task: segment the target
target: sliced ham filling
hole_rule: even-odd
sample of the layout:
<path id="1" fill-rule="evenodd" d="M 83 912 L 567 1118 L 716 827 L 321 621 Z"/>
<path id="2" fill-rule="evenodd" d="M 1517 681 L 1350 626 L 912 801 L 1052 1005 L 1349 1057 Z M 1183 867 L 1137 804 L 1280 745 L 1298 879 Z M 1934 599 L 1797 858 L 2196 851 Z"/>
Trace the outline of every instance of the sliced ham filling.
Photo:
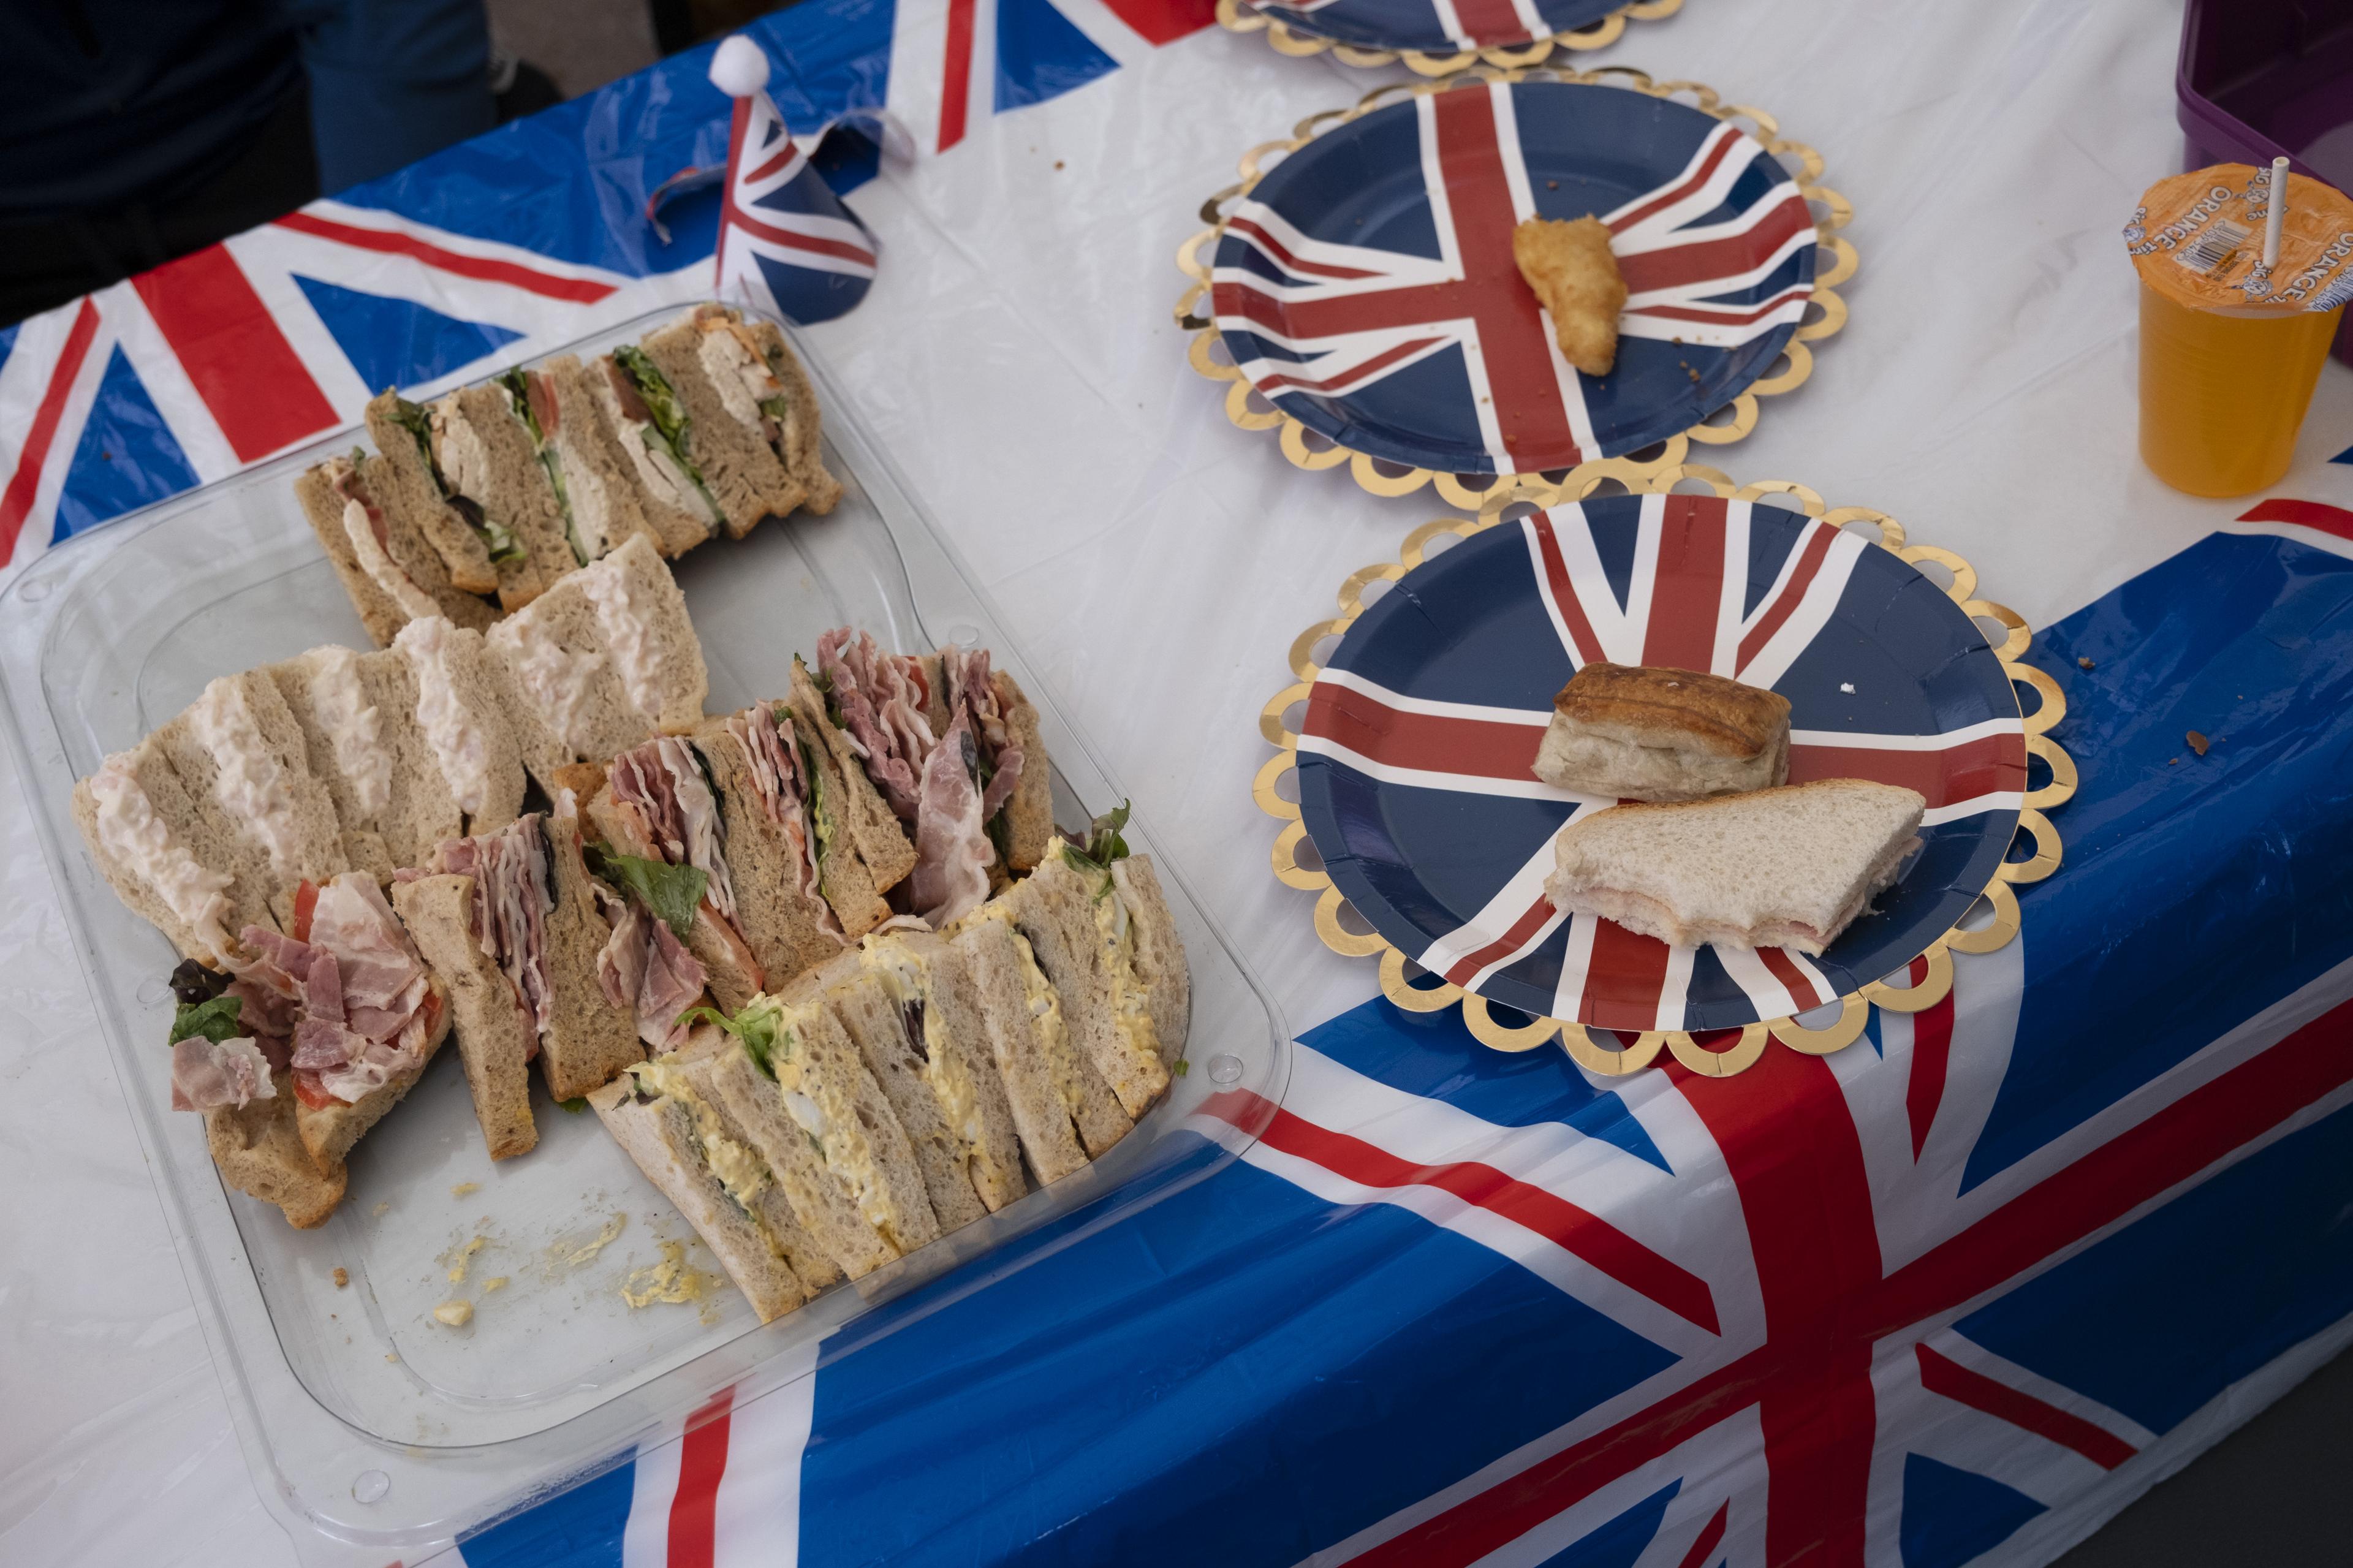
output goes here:
<path id="1" fill-rule="evenodd" d="M 670 865 L 690 864 L 704 871 L 707 879 L 705 900 L 720 916 L 732 921 L 735 912 L 734 898 L 722 851 L 721 825 L 716 800 L 688 742 L 675 736 L 660 736 L 615 758 L 608 773 L 615 800 Z"/>
<path id="2" fill-rule="evenodd" d="M 985 901 L 996 850 L 986 831 L 1019 784 L 1025 757 L 1012 735 L 992 679 L 987 650 L 947 647 L 940 652 L 949 720 L 946 732 L 934 739 L 923 710 L 930 696 L 920 660 L 883 651 L 868 633 L 838 628 L 821 636 L 816 650 L 854 749 L 862 758 L 869 776 L 902 819 L 913 826 L 918 860 L 910 882 L 911 903 L 936 929 Z"/>
<path id="3" fill-rule="evenodd" d="M 902 820 L 913 825 L 918 818 L 921 773 L 935 741 L 923 710 L 930 696 L 920 660 L 884 651 L 869 633 L 836 627 L 819 637 L 816 654 L 853 746 L 872 782 Z"/>
<path id="4" fill-rule="evenodd" d="M 171 1082 L 173 1110 L 199 1111 L 244 1106 L 256 1099 L 274 1098 L 270 1062 L 252 1037 L 237 1037 L 218 1043 L 193 1036 L 174 1044 Z"/>
<path id="5" fill-rule="evenodd" d="M 536 1055 L 539 1035 L 548 1027 L 554 1007 L 547 970 L 545 922 L 554 905 L 549 890 L 548 847 L 541 815 L 533 812 L 494 833 L 442 842 L 434 852 L 435 872 L 465 875 L 474 879 L 470 922 L 474 941 L 506 977 L 534 1027 L 525 1059 Z"/>
<path id="6" fill-rule="evenodd" d="M 793 856 L 798 889 L 815 910 L 820 929 L 846 944 L 848 939 L 822 893 L 818 847 L 807 806 L 810 785 L 790 712 L 780 709 L 773 714 L 757 707 L 730 718 L 725 726 L 742 749 L 755 794 L 765 816 L 780 829 Z"/>
<path id="7" fill-rule="evenodd" d="M 617 756 L 607 772 L 617 814 L 631 842 L 624 846 L 628 852 L 672 865 L 691 864 L 705 871 L 707 889 L 695 915 L 699 929 L 729 950 L 737 967 L 757 985 L 765 983 L 762 968 L 734 924 L 734 899 L 721 850 L 721 826 L 715 799 L 689 745 L 675 737 L 663 736 Z"/>
<path id="8" fill-rule="evenodd" d="M 965 649 L 951 647 L 942 650 L 943 668 L 948 689 L 948 704 L 955 712 L 968 714 L 981 755 L 991 772 L 981 802 L 980 816 L 984 823 L 995 816 L 1018 784 L 1025 758 L 1021 748 L 1013 742 L 991 676 L 989 653 L 985 649 Z"/>
<path id="9" fill-rule="evenodd" d="M 689 1030 L 679 1020 L 680 1015 L 693 1005 L 707 985 L 707 973 L 666 924 L 600 882 L 593 883 L 602 910 L 612 926 L 612 933 L 598 956 L 597 973 L 600 988 L 609 1005 L 633 1007 L 640 1037 L 656 1051 L 672 1049 L 682 1044 Z"/>
<path id="10" fill-rule="evenodd" d="M 917 861 L 911 877 L 911 904 L 936 931 L 986 901 L 989 885 L 987 871 L 995 851 L 986 834 L 982 795 L 977 784 L 978 749 L 968 712 L 959 707 L 953 715 L 945 734 L 933 750 L 923 771 L 916 837 Z"/>
<path id="11" fill-rule="evenodd" d="M 301 938 L 256 925 L 246 927 L 239 939 L 254 956 L 238 969 L 235 987 L 259 1021 L 291 1022 L 292 1051 L 288 1062 L 304 1104 L 354 1103 L 416 1063 L 430 1033 L 435 1005 L 423 964 L 372 876 L 346 871 L 319 889 Z"/>

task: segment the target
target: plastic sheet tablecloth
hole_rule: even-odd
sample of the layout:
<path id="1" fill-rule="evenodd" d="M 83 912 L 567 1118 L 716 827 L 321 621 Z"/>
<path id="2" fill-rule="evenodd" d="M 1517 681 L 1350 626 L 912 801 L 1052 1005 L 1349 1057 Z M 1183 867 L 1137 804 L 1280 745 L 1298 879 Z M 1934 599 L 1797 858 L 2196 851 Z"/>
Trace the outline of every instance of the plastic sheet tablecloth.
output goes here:
<path id="1" fill-rule="evenodd" d="M 1730 1422 L 1721 1455 L 1652 1454 L 1583 1494 L 1577 1421 L 1599 1433 L 1656 1404 L 1657 1382 L 1615 1385 L 1557 1347 L 1618 1333 L 1688 1360 L 1693 1319 L 1651 1321 L 1462 1232 L 1439 1202 L 1351 1207 L 1378 1185 L 1271 1142 L 1157 1227 L 1120 1243 L 1137 1289 L 1168 1289 L 1198 1356 L 1124 1385 L 1134 1347 L 1073 1332 L 1066 1373 L 1121 1392 L 1081 1442 L 1041 1435 L 1021 1473 L 951 1470 L 918 1499 L 892 1469 L 916 1408 L 816 1379 L 813 1410 L 740 1414 L 727 1474 L 766 1481 L 716 1489 L 712 1552 L 846 1563 L 893 1543 L 917 1561 L 1291 1561 L 1341 1549 L 1428 1563 L 1451 1510 L 1544 1462 L 1548 1491 L 1489 1498 L 1481 1529 L 1524 1524 L 1510 1561 L 1677 1562 L 1712 1530 L 1732 1561 L 1778 1560 L 1801 1520 L 1825 1521 L 1841 1554 L 1896 1562 L 2040 1561 L 2315 1365 L 2340 1333 L 2342 1134 L 2327 1117 L 2334 1037 L 2315 1018 L 2345 991 L 2343 794 L 2343 583 L 2323 531 L 2229 525 L 2246 507 L 2165 491 L 2134 458 L 2133 286 L 2117 232 L 2147 182 L 2176 166 L 2170 13 L 2125 2 L 1927 7 L 1695 0 L 1604 55 L 1768 109 L 1855 204 L 1852 321 L 1746 442 L 1708 454 L 1738 479 L 1798 479 L 1838 503 L 1876 506 L 1978 566 L 1986 593 L 2048 626 L 2042 660 L 2070 684 L 2084 793 L 2060 815 L 2069 867 L 2030 899 L 2020 948 L 1964 969 L 1962 995 L 2048 997 L 2000 1025 L 2001 1071 L 1964 1013 L 1948 1047 L 1950 1123 L 1917 1122 L 1909 1088 L 1916 1038 L 1834 1058 L 1791 1102 L 1852 1109 L 1869 1192 L 1903 1200 L 1894 1160 L 1940 1173 L 1947 1208 L 1857 1219 L 1888 1241 L 1989 1214 L 2103 1117 L 2146 1124 L 2177 1180 L 2078 1232 L 2016 1241 L 2033 1283 L 1992 1300 L 1918 1293 L 1892 1304 L 1945 1320 L 1864 1383 L 1883 1398 L 2029 1415 L 2049 1430 L 1945 1422 L 1945 1438 L 1744 1506 L 1769 1432 Z M 1109 11 L 1073 5 L 1097 59 L 1032 47 L 955 147 L 937 153 L 947 7 L 809 3 L 762 24 L 796 125 L 881 100 L 919 143 L 853 193 L 886 252 L 869 302 L 813 339 L 1196 886 L 1308 1034 L 1296 1114 L 1417 1163 L 1556 1118 L 1642 1183 L 1708 1138 L 1706 1096 L 1659 1080 L 1611 1099 L 1554 1062 L 1506 1064 L 1370 1009 L 1371 967 L 1331 956 L 1265 866 L 1270 826 L 1250 803 L 1260 703 L 1285 680 L 1282 652 L 1351 569 L 1384 558 L 1435 503 L 1374 500 L 1226 423 L 1219 388 L 1186 367 L 1173 254 L 1241 152 L 1379 79 L 1208 29 L 1154 43 Z M 0 1268 L 0 1555 L 26 1562 L 280 1563 L 292 1552 L 249 1481 L 27 823 L 1 807 L 1 1173 L 14 1193 Z M 691 214 L 664 252 L 634 222 L 645 187 L 720 145 L 688 60 L 322 210 L 363 228 L 388 215 L 545 255 L 550 272 L 611 284 L 607 301 L 504 300 L 452 283 L 405 330 L 419 380 L 696 291 Z M 66 532 L 237 465 L 267 434 L 194 418 L 203 391 L 146 374 L 140 401 L 93 399 L 108 465 L 127 455 L 118 489 L 67 482 L 89 430 L 66 433 L 26 526 Z M 470 1544 L 467 1561 L 660 1560 L 695 1439 L 647 1453 L 570 1505 Z M 290 230 L 231 247 L 272 310 L 292 289 L 322 324 L 296 342 L 330 406 L 348 416 L 377 370 L 336 347 L 337 294 L 400 294 L 399 258 L 332 261 Z M 2353 374 L 2330 365 L 2283 494 L 2352 504 Z M 87 383 L 139 371 L 174 303 L 173 272 L 100 300 Z M 2239 1142 L 2213 1150 L 2158 1110 L 2231 1068 L 2277 1060 Z M 2116 1320 L 2105 1366 L 2058 1363 L 2024 1321 L 2169 1291 L 2198 1310 Z M 16 329 L 0 376 L 0 453 L 16 453 L 40 397 L 24 368 L 71 339 L 72 309 Z M 1305 1248 L 1328 1261 L 1327 1289 L 1283 1318 L 1253 1318 L 1254 1263 Z M 1647 1243 L 1683 1268 L 1725 1243 L 1734 1180 Z M 860 1538 L 819 1497 L 868 1500 L 905 1535 Z M 2249 727 L 2184 775 L 2175 727 L 2230 735 Z M 1720 1330 L 1768 1294 L 1711 1277 Z M 2215 1279 L 2263 1281 L 2255 1314 L 2212 1300 Z M 1408 1334 L 1416 1289 L 1447 1331 Z M 1620 1373 L 1674 1377 L 1623 1342 Z M 1416 1138 L 1425 1103 L 1470 1118 Z M 1836 1419 L 1870 1424 L 1850 1377 Z M 936 1346 L 924 1377 L 973 1369 Z"/>

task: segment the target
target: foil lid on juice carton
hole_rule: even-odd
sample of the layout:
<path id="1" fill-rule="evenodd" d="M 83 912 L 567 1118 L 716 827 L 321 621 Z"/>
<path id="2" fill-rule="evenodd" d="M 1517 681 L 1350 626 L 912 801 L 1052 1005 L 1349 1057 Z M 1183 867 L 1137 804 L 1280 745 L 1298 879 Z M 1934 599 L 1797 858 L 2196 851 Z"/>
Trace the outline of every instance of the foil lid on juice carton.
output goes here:
<path id="1" fill-rule="evenodd" d="M 2242 163 L 2224 163 L 2168 177 L 2151 186 L 2123 232 L 2141 279 L 2158 292 L 2192 309 L 2329 310 L 2353 298 L 2353 201 L 2320 181 L 2289 173 L 2279 253 L 2274 267 L 2263 266 L 2264 231 L 2273 194 L 2273 170 Z"/>

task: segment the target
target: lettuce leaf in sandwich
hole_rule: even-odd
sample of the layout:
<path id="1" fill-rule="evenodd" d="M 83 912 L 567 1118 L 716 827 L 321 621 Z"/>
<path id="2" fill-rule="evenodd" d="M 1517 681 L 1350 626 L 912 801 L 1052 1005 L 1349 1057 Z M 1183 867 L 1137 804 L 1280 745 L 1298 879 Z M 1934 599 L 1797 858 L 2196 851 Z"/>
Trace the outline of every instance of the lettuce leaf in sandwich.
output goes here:
<path id="1" fill-rule="evenodd" d="M 415 437 L 425 466 L 443 500 L 461 515 L 486 547 L 491 562 L 499 565 L 526 560 L 528 552 L 510 529 L 488 518 L 480 504 L 467 497 L 453 493 L 440 468 L 431 443 L 429 416 L 424 406 L 396 396 L 394 416 Z"/>
<path id="2" fill-rule="evenodd" d="M 508 395 L 514 412 L 529 434 L 536 456 L 549 481 L 564 520 L 566 539 L 577 564 L 585 566 L 591 560 L 579 537 L 558 454 L 543 426 L 533 399 L 527 373 L 520 367 L 512 367 L 495 379 Z"/>
<path id="3" fill-rule="evenodd" d="M 714 518 L 723 514 L 688 452 L 686 444 L 690 420 L 669 381 L 640 347 L 627 343 L 613 350 L 612 359 L 628 376 L 647 408 L 649 422 L 640 432 L 648 446 L 668 456 L 710 506 Z"/>
<path id="4" fill-rule="evenodd" d="M 709 1022 L 735 1037 L 757 1069 L 773 1082 L 776 1077 L 774 1062 L 778 1054 L 789 1054 L 793 1048 L 792 1034 L 783 1025 L 784 1003 L 764 993 L 752 998 L 733 1016 L 710 1006 L 700 1006 L 681 1015 L 681 1022 Z"/>
<path id="5" fill-rule="evenodd" d="M 587 867 L 596 876 L 631 893 L 681 940 L 686 938 L 707 888 L 707 874 L 696 866 L 680 865 L 614 852 L 592 843 L 584 847 Z"/>

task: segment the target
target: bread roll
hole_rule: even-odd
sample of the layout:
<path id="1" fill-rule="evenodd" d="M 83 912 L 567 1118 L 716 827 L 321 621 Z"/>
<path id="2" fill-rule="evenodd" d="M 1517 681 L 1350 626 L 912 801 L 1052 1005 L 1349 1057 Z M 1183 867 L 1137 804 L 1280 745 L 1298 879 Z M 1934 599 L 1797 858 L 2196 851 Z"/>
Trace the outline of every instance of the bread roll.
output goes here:
<path id="1" fill-rule="evenodd" d="M 1715 675 L 1662 667 L 1626 667 L 1596 660 L 1584 666 L 1555 699 L 1555 712 L 1532 770 L 1542 780 L 1575 793 L 1651 802 L 1684 801 L 1778 785 L 1787 780 L 1789 703 L 1778 694 Z"/>

